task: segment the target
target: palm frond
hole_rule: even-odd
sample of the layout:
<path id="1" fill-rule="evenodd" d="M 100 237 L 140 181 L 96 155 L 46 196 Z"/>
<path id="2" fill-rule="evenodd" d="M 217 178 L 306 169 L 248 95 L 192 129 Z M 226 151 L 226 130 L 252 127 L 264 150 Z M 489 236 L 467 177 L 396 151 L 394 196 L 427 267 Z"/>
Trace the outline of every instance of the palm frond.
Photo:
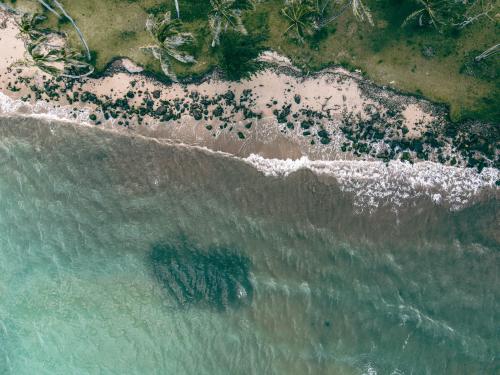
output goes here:
<path id="1" fill-rule="evenodd" d="M 500 44 L 497 44 L 489 48 L 479 55 L 475 57 L 476 62 L 477 61 L 480 61 L 498 53 L 500 53 Z"/>
<path id="2" fill-rule="evenodd" d="M 425 9 L 421 8 L 423 9 L 419 9 L 413 12 L 405 18 L 405 19 L 402 25 L 403 27 L 407 25 L 414 19 L 415 19 L 421 15 L 425 10 Z"/>
<path id="3" fill-rule="evenodd" d="M 371 25 L 373 25 L 373 21 L 370 10 L 367 6 L 365 6 L 362 0 L 352 0 L 351 4 L 352 6 L 352 10 L 355 17 L 362 21 L 366 21 Z"/>
<path id="4" fill-rule="evenodd" d="M 240 4 L 238 9 L 235 0 L 210 0 L 211 6 L 212 8 L 209 14 L 209 26 L 212 32 L 212 41 L 211 46 L 214 47 L 220 43 L 220 36 L 223 31 L 231 29 L 240 33 L 246 36 L 247 31 L 243 23 L 241 16 L 242 9 L 245 9 L 254 5 L 251 1 L 249 1 Z"/>
<path id="5" fill-rule="evenodd" d="M 142 49 L 151 53 L 155 59 L 159 60 L 161 68 L 164 74 L 175 81 L 176 77 L 171 68 L 170 60 L 173 59 L 182 63 L 196 63 L 195 57 L 179 49 L 193 42 L 194 38 L 192 34 L 187 32 L 181 32 L 182 22 L 178 19 L 172 19 L 170 11 L 162 15 L 149 15 L 146 24 L 146 28 L 157 44 L 144 47 Z"/>
<path id="6" fill-rule="evenodd" d="M 300 43 L 304 43 L 304 37 L 312 34 L 314 30 L 314 19 L 315 9 L 309 0 L 289 0 L 281 10 L 282 15 L 288 20 L 289 24 L 288 28 L 284 32 L 286 35 L 289 31 L 294 30 L 294 36 Z"/>

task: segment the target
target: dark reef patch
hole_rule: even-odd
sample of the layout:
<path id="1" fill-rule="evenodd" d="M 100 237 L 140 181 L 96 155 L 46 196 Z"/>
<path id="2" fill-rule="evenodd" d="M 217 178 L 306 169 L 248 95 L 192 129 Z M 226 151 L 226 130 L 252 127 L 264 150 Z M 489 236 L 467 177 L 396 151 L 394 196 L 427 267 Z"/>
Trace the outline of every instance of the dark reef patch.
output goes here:
<path id="1" fill-rule="evenodd" d="M 188 244 L 173 245 L 158 243 L 152 247 L 149 259 L 155 279 L 176 302 L 179 307 L 197 307 L 213 309 L 223 311 L 229 308 L 240 307 L 252 303 L 253 289 L 250 279 L 250 261 L 246 258 L 224 248 L 212 248 L 205 250 L 200 249 Z"/>

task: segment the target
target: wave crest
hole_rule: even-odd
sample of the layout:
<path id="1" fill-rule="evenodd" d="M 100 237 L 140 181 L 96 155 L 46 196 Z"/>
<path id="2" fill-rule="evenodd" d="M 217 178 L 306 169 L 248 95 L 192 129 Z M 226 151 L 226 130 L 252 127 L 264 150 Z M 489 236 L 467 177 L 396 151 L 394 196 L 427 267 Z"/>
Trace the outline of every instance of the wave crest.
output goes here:
<path id="1" fill-rule="evenodd" d="M 485 168 L 480 174 L 476 169 L 445 166 L 441 164 L 430 162 L 421 162 L 413 164 L 399 161 L 393 161 L 386 163 L 379 161 L 353 161 L 311 160 L 305 157 L 295 160 L 269 159 L 253 154 L 243 160 L 256 168 L 267 176 L 284 177 L 303 169 L 309 170 L 318 175 L 326 175 L 334 177 L 338 181 L 341 191 L 353 193 L 355 197 L 354 204 L 359 208 L 367 207 L 372 209 L 387 204 L 401 206 L 411 198 L 427 197 L 435 203 L 448 205 L 452 210 L 457 210 L 462 208 L 481 192 L 489 188 L 494 188 L 500 177 L 499 171 L 493 168 Z"/>

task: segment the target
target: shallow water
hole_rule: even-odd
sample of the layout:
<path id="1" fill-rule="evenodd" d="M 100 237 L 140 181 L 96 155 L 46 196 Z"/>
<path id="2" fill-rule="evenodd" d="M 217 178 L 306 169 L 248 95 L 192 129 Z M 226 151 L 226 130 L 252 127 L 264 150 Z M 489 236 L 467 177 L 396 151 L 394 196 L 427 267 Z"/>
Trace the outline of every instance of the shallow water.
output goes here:
<path id="1" fill-rule="evenodd" d="M 338 179 L 302 170 L 283 176 L 266 176 L 244 161 L 197 149 L 161 144 L 152 140 L 103 132 L 92 128 L 28 118 L 0 118 L 0 374 L 400 374 L 495 374 L 500 370 L 498 321 L 500 316 L 498 193 L 488 188 L 457 212 L 427 196 L 415 194 L 396 207 L 389 202 L 373 210 L 360 211 L 355 191 L 343 188 Z"/>

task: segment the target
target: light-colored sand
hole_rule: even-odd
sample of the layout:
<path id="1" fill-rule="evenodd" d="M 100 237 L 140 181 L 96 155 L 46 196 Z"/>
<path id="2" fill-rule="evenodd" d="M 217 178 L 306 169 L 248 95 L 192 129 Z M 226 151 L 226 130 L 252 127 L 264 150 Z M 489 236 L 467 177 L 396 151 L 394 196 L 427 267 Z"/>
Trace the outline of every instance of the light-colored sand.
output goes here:
<path id="1" fill-rule="evenodd" d="M 426 112 L 417 104 L 412 103 L 405 108 L 402 113 L 406 120 L 405 124 L 409 130 L 408 137 L 412 137 L 417 138 L 425 129 L 425 124 L 428 123 L 434 119 L 434 116 L 431 114 Z"/>
<path id="2" fill-rule="evenodd" d="M 3 77 L 14 63 L 23 59 L 26 50 L 25 49 L 24 43 L 18 35 L 18 28 L 13 18 L 6 13 L 0 10 L 0 73 Z"/>
<path id="3" fill-rule="evenodd" d="M 188 115 L 167 124 L 148 118 L 143 125 L 129 127 L 140 134 L 177 140 L 184 143 L 200 145 L 216 150 L 230 152 L 240 156 L 247 156 L 254 152 L 266 157 L 298 158 L 306 155 L 313 159 L 350 159 L 350 154 L 339 152 L 340 146 L 345 139 L 339 129 L 342 117 L 347 113 L 362 118 L 367 117 L 365 107 L 369 106 L 378 112 L 385 112 L 384 104 L 365 95 L 362 86 L 363 78 L 342 68 L 334 68 L 317 75 L 308 77 L 282 72 L 278 69 L 267 69 L 242 82 L 229 82 L 212 77 L 201 83 L 184 85 L 180 84 L 166 85 L 140 74 L 141 69 L 128 59 L 121 62 L 126 71 L 97 79 L 85 79 L 80 91 L 90 91 L 100 97 L 121 98 L 131 89 L 151 93 L 157 90 L 161 92 L 160 99 L 169 100 L 180 98 L 189 101 L 188 94 L 193 91 L 211 97 L 233 91 L 237 98 L 247 89 L 252 89 L 253 99 L 252 110 L 262 115 L 261 120 L 253 119 L 251 130 L 246 131 L 247 137 L 241 141 L 235 133 L 219 130 L 220 120 L 196 121 Z M 0 33 L 0 91 L 13 98 L 20 98 L 31 93 L 26 85 L 18 84 L 19 91 L 8 90 L 8 84 L 20 77 L 30 77 L 33 83 L 41 85 L 46 74 L 31 66 L 14 65 L 21 60 L 26 59 L 23 41 L 18 35 L 17 26 L 10 15 L 0 10 L 0 17 L 3 27 Z M 312 145 L 307 137 L 301 136 L 303 130 L 296 125 L 294 131 L 282 132 L 283 124 L 278 125 L 272 111 L 290 103 L 292 112 L 307 109 L 330 114 L 330 120 L 324 122 L 324 127 L 332 136 L 332 144 L 324 145 L 318 143 Z M 409 104 L 403 112 L 405 124 L 413 136 L 418 136 L 422 124 L 432 119 L 432 115 L 417 104 Z M 273 52 L 267 52 L 260 57 L 263 61 L 294 70 L 289 60 Z M 64 99 L 52 105 L 70 110 L 83 105 L 79 103 L 70 104 Z M 235 129 L 242 128 L 245 119 L 236 115 L 230 119 Z M 124 129 L 112 119 L 103 125 L 116 129 Z M 213 133 L 206 130 L 206 125 L 213 125 Z M 139 104 L 142 99 L 137 96 L 132 100 Z M 300 96 L 300 104 L 295 103 L 294 97 Z M 83 104 L 91 110 L 96 109 L 90 104 Z"/>

